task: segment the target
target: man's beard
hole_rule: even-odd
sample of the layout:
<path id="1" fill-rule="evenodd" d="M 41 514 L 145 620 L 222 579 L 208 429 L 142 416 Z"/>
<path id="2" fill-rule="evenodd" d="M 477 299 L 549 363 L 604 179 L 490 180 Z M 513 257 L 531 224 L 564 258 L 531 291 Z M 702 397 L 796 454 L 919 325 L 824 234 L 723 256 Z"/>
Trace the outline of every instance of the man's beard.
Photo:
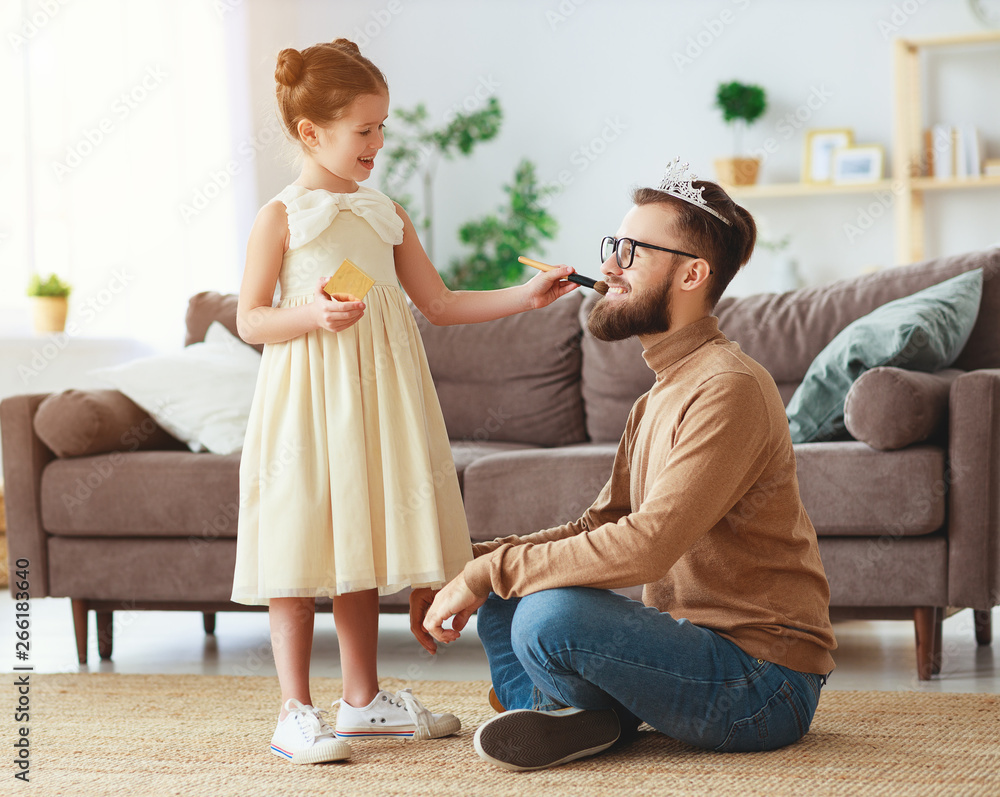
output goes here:
<path id="1" fill-rule="evenodd" d="M 613 341 L 622 340 L 638 335 L 649 335 L 665 332 L 670 328 L 671 318 L 670 308 L 671 288 L 676 267 L 672 267 L 665 280 L 655 288 L 643 292 L 637 295 L 629 294 L 623 299 L 612 299 L 602 298 L 596 302 L 587 319 L 588 330 L 595 337 L 604 341 Z"/>

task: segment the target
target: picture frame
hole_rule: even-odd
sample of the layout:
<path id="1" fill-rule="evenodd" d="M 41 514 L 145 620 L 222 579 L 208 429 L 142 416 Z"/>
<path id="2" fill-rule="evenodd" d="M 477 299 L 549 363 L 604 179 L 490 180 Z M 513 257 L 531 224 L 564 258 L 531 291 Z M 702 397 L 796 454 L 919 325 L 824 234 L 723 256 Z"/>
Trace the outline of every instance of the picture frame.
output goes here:
<path id="1" fill-rule="evenodd" d="M 883 176 L 885 156 L 883 147 L 879 145 L 864 145 L 836 149 L 833 154 L 833 163 L 832 167 L 833 183 L 840 184 L 873 183 L 881 180 Z"/>
<path id="2" fill-rule="evenodd" d="M 820 129 L 806 131 L 803 173 L 803 182 L 814 184 L 825 184 L 833 181 L 833 152 L 839 148 L 848 148 L 854 145 L 853 130 L 846 128 L 837 129 Z"/>

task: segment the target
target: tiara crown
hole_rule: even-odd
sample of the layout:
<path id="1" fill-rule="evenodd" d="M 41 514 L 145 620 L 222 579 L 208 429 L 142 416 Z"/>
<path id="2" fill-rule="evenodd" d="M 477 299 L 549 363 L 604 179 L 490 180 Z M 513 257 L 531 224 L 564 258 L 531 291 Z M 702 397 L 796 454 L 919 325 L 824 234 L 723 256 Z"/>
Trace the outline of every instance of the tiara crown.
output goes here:
<path id="1" fill-rule="evenodd" d="M 702 196 L 705 187 L 695 188 L 692 184 L 698 177 L 693 173 L 686 177 L 684 173 L 688 169 L 689 163 L 680 161 L 680 157 L 675 157 L 668 165 L 658 189 L 675 197 L 694 205 L 711 214 L 731 227 L 731 222 L 715 210 L 711 208 Z"/>

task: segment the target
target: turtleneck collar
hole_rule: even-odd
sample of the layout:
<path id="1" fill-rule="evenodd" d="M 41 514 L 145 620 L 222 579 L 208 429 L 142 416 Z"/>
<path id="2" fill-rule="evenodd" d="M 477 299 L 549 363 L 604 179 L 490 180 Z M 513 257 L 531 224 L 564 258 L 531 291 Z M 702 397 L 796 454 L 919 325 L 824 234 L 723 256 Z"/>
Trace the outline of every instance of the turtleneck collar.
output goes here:
<path id="1" fill-rule="evenodd" d="M 642 341 L 644 350 L 642 355 L 646 363 L 658 376 L 679 361 L 710 340 L 724 337 L 719 330 L 717 316 L 707 316 L 677 330 L 649 337 Z"/>

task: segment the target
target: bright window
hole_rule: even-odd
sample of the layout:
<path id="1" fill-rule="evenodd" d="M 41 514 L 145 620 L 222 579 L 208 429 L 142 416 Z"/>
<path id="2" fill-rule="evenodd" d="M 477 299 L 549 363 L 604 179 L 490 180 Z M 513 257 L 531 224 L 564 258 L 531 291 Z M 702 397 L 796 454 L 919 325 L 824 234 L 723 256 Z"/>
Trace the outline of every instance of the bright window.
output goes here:
<path id="1" fill-rule="evenodd" d="M 72 284 L 68 332 L 83 336 L 136 338 L 166 349 L 181 345 L 186 300 L 199 290 L 237 290 L 245 242 L 237 239 L 237 187 L 252 179 L 248 167 L 235 176 L 231 169 L 236 141 L 228 81 L 226 21 L 216 4 L 202 0 L 27 0 L 2 4 L 3 56 L 11 76 L 4 122 L 0 127 L 0 167 L 4 189 L 0 198 L 0 314 L 0 335 L 27 331 L 25 288 L 30 273 L 55 273 Z"/>

